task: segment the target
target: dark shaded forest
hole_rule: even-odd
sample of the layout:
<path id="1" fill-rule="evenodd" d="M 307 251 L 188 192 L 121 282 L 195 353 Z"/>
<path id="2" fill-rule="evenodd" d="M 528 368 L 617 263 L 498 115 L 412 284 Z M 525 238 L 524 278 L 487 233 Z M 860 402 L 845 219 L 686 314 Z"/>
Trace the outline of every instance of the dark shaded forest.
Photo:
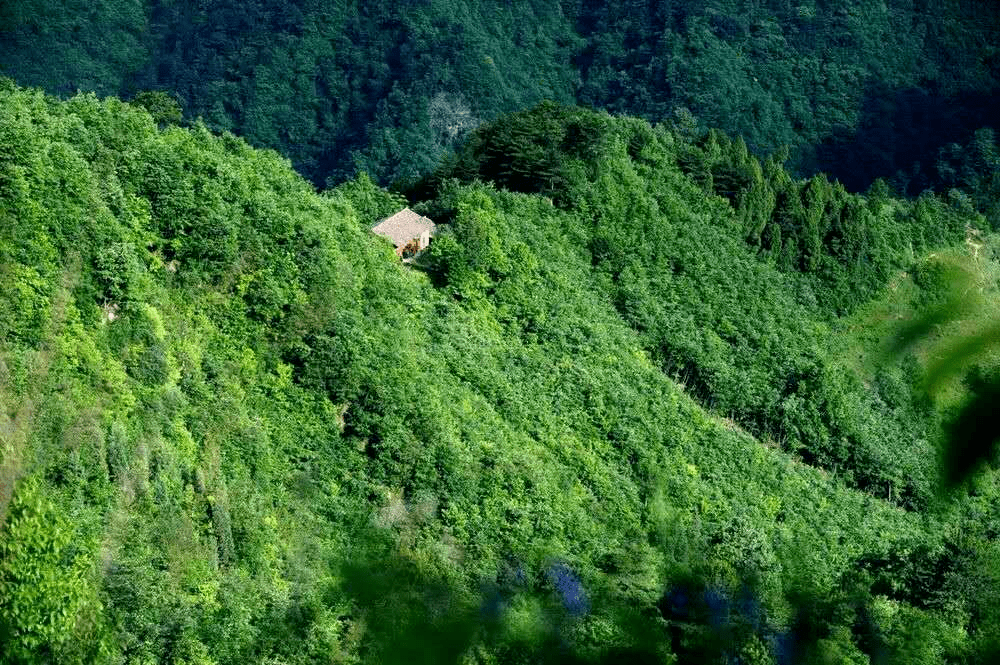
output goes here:
<path id="1" fill-rule="evenodd" d="M 94 6 L 34 0 L 13 0 L 0 9 L 0 73 L 60 96 L 86 90 L 130 99 L 142 91 L 164 91 L 176 97 L 188 121 L 201 117 L 211 130 L 231 130 L 257 146 L 278 150 L 318 186 L 340 182 L 363 169 L 383 184 L 410 182 L 429 172 L 477 124 L 546 100 L 585 105 L 661 123 L 681 120 L 743 138 L 752 153 L 762 158 L 785 146 L 791 148 L 789 167 L 800 177 L 823 171 L 858 192 L 880 177 L 889 180 L 900 194 L 915 195 L 928 188 L 943 192 L 959 183 L 969 189 L 988 185 L 955 175 L 953 161 L 979 129 L 997 127 L 997 105 L 991 103 L 1000 82 L 999 15 L 992 0 L 802 0 L 649 0 L 609 3 L 584 0 L 503 3 L 474 0 L 323 2 L 318 0 L 184 3 L 156 0 L 118 0 Z"/>

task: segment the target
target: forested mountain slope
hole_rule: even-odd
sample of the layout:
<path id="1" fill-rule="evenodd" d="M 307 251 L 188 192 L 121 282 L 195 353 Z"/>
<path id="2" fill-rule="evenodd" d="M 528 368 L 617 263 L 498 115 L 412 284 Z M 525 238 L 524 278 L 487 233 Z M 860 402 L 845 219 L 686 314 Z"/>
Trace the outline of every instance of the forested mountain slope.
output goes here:
<path id="1" fill-rule="evenodd" d="M 348 662 L 615 662 L 984 662 L 997 648 L 1000 513 L 995 473 L 978 476 L 974 495 L 940 506 L 933 500 L 936 412 L 912 390 L 912 376 L 887 365 L 872 392 L 825 340 L 844 332 L 826 302 L 854 311 L 936 244 L 957 241 L 983 218 L 928 197 L 918 204 L 823 193 L 837 213 L 814 229 L 809 184 L 792 182 L 773 162 L 771 179 L 804 196 L 804 216 L 783 218 L 782 237 L 820 238 L 812 253 L 757 247 L 742 209 L 713 194 L 698 164 L 718 172 L 723 153 L 640 121 L 546 105 L 484 127 L 413 203 L 444 226 L 419 267 L 404 267 L 368 226 L 402 202 L 361 177 L 320 196 L 279 157 L 201 127 L 160 129 L 143 109 L 84 95 L 62 102 L 0 83 L 0 389 L 3 456 L 0 471 L 0 662 L 269 663 Z M 476 175 L 538 193 L 517 193 L 470 181 Z"/>
<path id="2" fill-rule="evenodd" d="M 477 123 L 548 100 L 576 102 L 657 122 L 683 122 L 693 115 L 703 124 L 743 138 L 753 153 L 764 156 L 788 144 L 799 173 L 827 172 L 857 192 L 879 177 L 893 178 L 898 189 L 917 196 L 925 187 L 953 187 L 948 154 L 938 155 L 948 144 L 969 144 L 974 130 L 999 123 L 994 99 L 1000 79 L 1000 16 L 993 0 L 802 0 L 648 0 L 617 2 L 582 0 L 499 2 L 484 0 L 367 1 L 285 0 L 170 2 L 163 0 L 115 0 L 94 5 L 34 0 L 9 0 L 0 7 L 0 73 L 64 96 L 80 90 L 130 98 L 141 90 L 163 90 L 179 98 L 189 119 L 202 117 L 209 128 L 232 130 L 255 145 L 280 150 L 315 184 L 338 183 L 363 168 L 384 184 L 424 174 Z M 993 175 L 997 165 L 968 164 Z"/>

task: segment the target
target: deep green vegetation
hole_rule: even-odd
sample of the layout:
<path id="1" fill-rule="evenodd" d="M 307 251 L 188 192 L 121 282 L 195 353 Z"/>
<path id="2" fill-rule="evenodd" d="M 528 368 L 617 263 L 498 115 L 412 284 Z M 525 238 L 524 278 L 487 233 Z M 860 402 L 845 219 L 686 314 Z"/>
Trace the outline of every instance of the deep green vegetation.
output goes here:
<path id="1" fill-rule="evenodd" d="M 871 391 L 823 348 L 838 326 L 829 314 L 847 314 L 876 295 L 892 276 L 931 248 L 963 241 L 970 229 L 986 225 L 981 216 L 928 195 L 911 204 L 872 191 L 867 200 L 829 183 L 823 175 L 796 182 L 774 158 L 760 164 L 738 139 L 735 143 L 712 131 L 697 142 L 638 121 L 608 121 L 595 114 L 545 105 L 481 128 L 454 162 L 447 164 L 415 192 L 453 177 L 490 179 L 504 186 L 552 195 L 559 206 L 576 211 L 587 222 L 580 242 L 587 250 L 598 282 L 624 321 L 638 333 L 646 352 L 663 371 L 681 381 L 701 403 L 732 419 L 757 436 L 771 438 L 861 488 L 892 497 L 910 507 L 925 507 L 933 492 L 932 479 L 934 414 L 900 388 L 917 380 L 911 372 L 878 378 L 879 390 Z M 912 451 L 900 460 L 900 449 Z"/>
<path id="2" fill-rule="evenodd" d="M 499 2 L 486 0 L 357 1 L 299 0 L 176 2 L 165 0 L 112 0 L 95 5 L 47 0 L 7 0 L 0 8 L 0 74 L 63 96 L 80 90 L 130 98 L 144 90 L 165 91 L 178 97 L 189 120 L 201 117 L 210 129 L 234 131 L 255 145 L 277 149 L 317 185 L 340 182 L 362 168 L 384 184 L 425 174 L 477 123 L 548 100 L 583 104 L 661 122 L 686 117 L 742 138 L 758 157 L 790 145 L 794 170 L 804 175 L 823 170 L 857 192 L 882 176 L 907 194 L 951 186 L 952 172 L 939 169 L 939 152 L 949 144 L 971 142 L 975 129 L 998 126 L 995 98 L 1000 82 L 999 17 L 994 0 L 654 0 L 619 2 L 580 0 Z"/>
<path id="3" fill-rule="evenodd" d="M 777 0 L 682 0 L 670 2 L 584 2 L 580 21 L 589 42 L 580 59 L 584 82 L 578 97 L 583 102 L 654 120 L 669 119 L 679 106 L 691 110 L 704 124 L 743 138 L 755 153 L 769 153 L 784 145 L 793 147 L 796 170 L 809 174 L 825 170 L 855 190 L 865 189 L 875 178 L 892 176 L 900 171 L 910 174 L 912 195 L 936 184 L 934 172 L 936 150 L 949 141 L 967 142 L 975 128 L 998 123 L 994 98 L 1000 74 L 996 37 L 1000 18 L 993 3 L 979 0 L 806 0 L 800 3 Z"/>
<path id="4" fill-rule="evenodd" d="M 915 389 L 928 358 L 911 351 L 901 363 L 859 364 L 851 345 L 869 341 L 857 322 L 880 307 L 909 311 L 947 296 L 933 250 L 961 243 L 988 223 L 961 201 L 852 196 L 821 178 L 795 181 L 775 158 L 760 164 L 738 141 L 548 104 L 483 126 L 457 155 L 412 189 L 410 203 L 444 225 L 419 267 L 404 267 L 367 227 L 401 201 L 362 177 L 320 195 L 280 157 L 203 127 L 162 126 L 140 106 L 83 94 L 64 102 L 0 81 L 0 521 L 0 662 L 150 663 L 479 662 L 979 663 L 1000 654 L 1000 487 L 992 470 L 974 476 L 972 493 L 936 501 L 940 412 Z M 980 231 L 982 272 L 994 275 L 996 240 Z"/>

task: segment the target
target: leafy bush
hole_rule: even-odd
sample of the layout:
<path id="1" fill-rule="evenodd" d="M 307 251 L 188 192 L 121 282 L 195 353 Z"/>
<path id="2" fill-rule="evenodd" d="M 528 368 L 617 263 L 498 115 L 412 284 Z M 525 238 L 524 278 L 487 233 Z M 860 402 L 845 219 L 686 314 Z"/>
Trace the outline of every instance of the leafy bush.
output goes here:
<path id="1" fill-rule="evenodd" d="M 44 497 L 44 487 L 34 477 L 21 482 L 11 503 L 0 542 L 0 633 L 5 647 L 0 662 L 9 663 L 62 662 L 95 662 L 106 660 L 110 654 L 100 604 L 90 578 L 92 555 L 75 537 L 73 525 Z"/>

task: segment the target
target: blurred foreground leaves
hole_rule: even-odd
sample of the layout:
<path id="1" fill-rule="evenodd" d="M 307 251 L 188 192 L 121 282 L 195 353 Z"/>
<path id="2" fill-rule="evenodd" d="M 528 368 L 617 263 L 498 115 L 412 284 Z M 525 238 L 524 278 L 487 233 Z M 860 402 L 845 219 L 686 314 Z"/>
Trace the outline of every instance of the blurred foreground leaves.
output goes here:
<path id="1" fill-rule="evenodd" d="M 888 346 L 888 358 L 899 358 L 921 344 L 929 344 L 931 359 L 926 368 L 922 388 L 931 399 L 941 394 L 948 383 L 960 377 L 966 390 L 957 405 L 952 406 L 945 422 L 945 437 L 941 451 L 941 487 L 948 492 L 961 486 L 994 457 L 1000 437 L 1000 422 L 995 415 L 1000 402 L 1000 377 L 989 355 L 1000 348 L 1000 325 L 995 304 L 996 282 L 990 275 L 990 266 L 981 261 L 978 254 L 979 244 L 973 244 L 975 235 L 971 234 L 967 243 L 977 250 L 974 257 L 952 254 L 931 257 L 924 269 L 934 275 L 923 279 L 935 282 L 929 292 L 937 294 L 914 318 L 898 326 Z"/>

